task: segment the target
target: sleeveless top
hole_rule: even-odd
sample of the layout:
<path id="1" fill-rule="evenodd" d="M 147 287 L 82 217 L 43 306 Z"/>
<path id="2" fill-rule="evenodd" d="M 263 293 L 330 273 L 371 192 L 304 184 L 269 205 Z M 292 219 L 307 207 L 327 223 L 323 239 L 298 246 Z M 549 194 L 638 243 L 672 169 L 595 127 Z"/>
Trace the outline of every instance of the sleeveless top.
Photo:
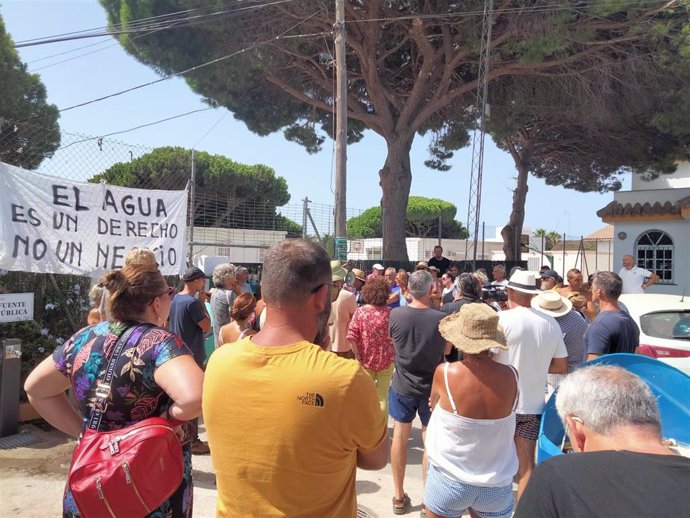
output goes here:
<path id="1" fill-rule="evenodd" d="M 514 435 L 516 422 L 515 409 L 519 394 L 517 394 L 510 415 L 499 419 L 474 419 L 459 415 L 448 384 L 448 362 L 444 366 L 444 377 L 446 389 L 453 412 L 449 412 L 437 404 L 432 413 L 426 435 L 426 448 L 429 461 L 446 477 L 457 482 L 477 486 L 503 487 L 510 484 L 519 466 L 514 442 Z M 517 381 L 517 372 L 511 367 L 515 376 Z"/>

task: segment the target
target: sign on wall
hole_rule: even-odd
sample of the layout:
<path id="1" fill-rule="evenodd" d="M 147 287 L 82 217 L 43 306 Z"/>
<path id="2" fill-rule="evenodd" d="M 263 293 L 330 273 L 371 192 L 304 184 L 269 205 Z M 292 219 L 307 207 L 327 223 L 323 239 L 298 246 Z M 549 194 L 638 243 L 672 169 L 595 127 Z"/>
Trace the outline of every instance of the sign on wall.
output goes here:
<path id="1" fill-rule="evenodd" d="M 34 312 L 34 293 L 15 293 L 13 294 L 0 294 L 0 323 L 23 321 L 33 320 Z"/>
<path id="2" fill-rule="evenodd" d="M 136 189 L 100 184 L 74 182 L 39 174 L 0 162 L 0 268 L 15 271 L 88 275 L 97 276 L 108 270 L 122 267 L 125 255 L 132 247 L 147 247 L 154 251 L 161 271 L 165 275 L 179 274 L 185 268 L 187 201 L 187 191 L 167 191 Z"/>

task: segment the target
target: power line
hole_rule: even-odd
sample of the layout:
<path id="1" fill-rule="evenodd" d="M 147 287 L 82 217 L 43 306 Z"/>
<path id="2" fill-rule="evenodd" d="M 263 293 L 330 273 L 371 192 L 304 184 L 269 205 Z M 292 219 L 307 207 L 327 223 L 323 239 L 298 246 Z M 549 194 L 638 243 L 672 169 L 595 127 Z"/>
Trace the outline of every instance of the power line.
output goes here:
<path id="1" fill-rule="evenodd" d="M 152 122 L 140 125 L 124 130 L 116 131 L 99 136 L 91 137 L 72 142 L 65 146 L 60 147 L 57 151 L 66 149 L 74 145 L 93 140 L 99 140 L 111 136 L 131 132 L 143 128 L 156 125 L 165 122 L 187 116 L 189 115 L 214 109 L 214 107 L 208 107 L 190 111 L 169 117 Z"/>
<path id="2" fill-rule="evenodd" d="M 523 13 L 528 14 L 563 11 L 578 11 L 590 7 L 595 7 L 598 5 L 606 5 L 610 4 L 610 0 L 582 0 L 576 3 L 556 4 L 550 6 L 518 7 L 511 7 L 495 9 L 492 11 L 493 15 L 509 14 L 514 13 Z M 422 19 L 427 20 L 478 17 L 483 16 L 483 10 L 475 10 L 454 13 L 436 14 L 426 14 L 420 13 L 397 16 L 348 20 L 344 22 L 350 24 L 378 22 L 392 22 L 405 20 Z M 639 4 L 636 6 L 641 7 L 646 4 L 663 6 L 677 4 L 676 0 L 667 1 L 661 0 L 634 0 L 629 2 L 631 4 Z"/>
<path id="3" fill-rule="evenodd" d="M 120 42 L 115 42 L 108 46 L 62 60 L 31 70 L 31 72 L 35 72 L 61 64 L 75 60 L 113 47 L 120 46 Z M 162 30 L 162 29 L 156 29 L 133 37 L 132 40 L 136 40 Z M 61 55 L 97 45 L 100 45 L 106 42 L 97 42 L 97 43 L 84 46 L 77 49 L 59 54 L 57 55 Z"/>
<path id="4" fill-rule="evenodd" d="M 156 80 L 141 84 L 104 96 L 87 101 L 59 110 L 61 112 L 67 111 L 105 100 L 114 97 L 139 89 L 159 83 L 175 77 L 180 76 L 226 60 L 235 56 L 255 49 L 268 44 L 277 40 L 283 39 L 321 35 L 329 33 L 324 32 L 313 34 L 305 34 L 285 36 L 286 33 L 292 30 L 316 15 L 316 12 L 287 29 L 277 36 L 265 41 L 257 43 L 224 56 L 220 57 L 199 65 L 194 66 L 184 70 L 164 76 Z"/>
<path id="5" fill-rule="evenodd" d="M 15 43 L 14 48 L 21 48 L 40 45 L 92 38 L 115 36 L 127 34 L 136 34 L 153 30 L 166 30 L 178 28 L 183 28 L 197 25 L 211 21 L 217 17 L 223 15 L 249 11 L 291 2 L 296 0 L 275 0 L 273 2 L 251 6 L 199 15 L 179 20 L 175 20 L 167 25 L 163 25 L 157 24 L 126 29 L 110 30 L 92 33 L 88 31 L 78 31 L 55 37 L 42 38 L 38 38 L 31 40 L 25 40 Z M 186 23 L 179 23 L 182 21 Z"/>
<path id="6" fill-rule="evenodd" d="M 131 28 L 140 27 L 150 20 L 159 20 L 165 18 L 172 18 L 178 16 L 178 19 L 184 19 L 181 15 L 192 12 L 215 8 L 221 8 L 232 3 L 239 3 L 247 0 L 229 0 L 220 6 L 212 5 L 205 7 L 189 9 L 175 12 L 132 20 L 113 25 L 112 28 L 119 30 L 126 26 Z M 46 39 L 85 33 L 95 31 L 106 31 L 110 28 L 104 25 L 99 27 L 75 31 L 42 37 L 23 40 L 16 43 L 24 43 Z"/>
<path id="7" fill-rule="evenodd" d="M 221 123 L 229 113 L 230 112 L 226 111 L 223 114 L 209 129 L 192 147 L 192 149 L 196 149 L 199 144 Z"/>

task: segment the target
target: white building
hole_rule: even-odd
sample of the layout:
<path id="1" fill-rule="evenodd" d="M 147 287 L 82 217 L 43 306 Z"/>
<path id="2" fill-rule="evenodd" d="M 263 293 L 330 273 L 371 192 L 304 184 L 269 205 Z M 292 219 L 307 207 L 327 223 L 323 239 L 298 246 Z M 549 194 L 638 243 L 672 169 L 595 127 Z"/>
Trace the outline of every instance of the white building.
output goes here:
<path id="1" fill-rule="evenodd" d="M 349 260 L 382 260 L 382 238 L 367 238 L 369 239 L 348 240 L 348 252 L 347 256 Z M 498 261 L 505 261 L 505 256 L 503 249 L 503 240 L 500 233 L 501 227 L 490 227 L 495 230 L 495 235 L 489 236 L 477 243 L 477 260 Z M 438 238 L 429 238 L 407 237 L 406 242 L 408 257 L 411 262 L 425 261 L 432 257 L 434 247 L 439 244 Z M 442 239 L 441 244 L 444 250 L 443 255 L 452 261 L 464 261 L 466 254 L 466 240 L 454 239 Z M 522 260 L 527 262 L 530 269 L 539 269 L 541 254 L 533 251 L 525 252 L 523 248 Z M 524 229 L 522 242 L 526 242 L 531 236 L 530 229 Z M 473 252 L 469 258 L 472 259 Z"/>
<path id="2" fill-rule="evenodd" d="M 614 254 L 613 271 L 619 271 L 622 257 L 628 254 L 633 256 L 639 266 L 654 272 L 661 277 L 659 283 L 647 291 L 654 293 L 682 294 L 686 287 L 690 295 L 690 163 L 682 163 L 674 174 L 661 176 L 651 181 L 646 181 L 639 175 L 632 176 L 632 190 L 615 192 L 613 201 L 596 213 L 604 222 L 614 224 L 614 239 L 613 244 Z"/>
<path id="3" fill-rule="evenodd" d="M 564 247 L 562 241 L 558 242 L 554 247 L 545 254 L 553 269 L 565 278 L 569 270 L 575 268 L 579 269 L 586 279 L 589 275 L 598 271 L 610 271 L 614 270 L 613 253 L 613 235 L 614 229 L 613 225 L 608 225 L 579 240 L 567 240 Z"/>

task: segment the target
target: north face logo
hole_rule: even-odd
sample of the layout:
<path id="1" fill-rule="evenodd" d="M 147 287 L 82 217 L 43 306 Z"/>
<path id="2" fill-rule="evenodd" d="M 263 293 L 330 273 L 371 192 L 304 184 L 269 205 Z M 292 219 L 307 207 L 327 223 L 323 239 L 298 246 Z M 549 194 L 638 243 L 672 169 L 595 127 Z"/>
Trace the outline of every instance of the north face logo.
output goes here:
<path id="1" fill-rule="evenodd" d="M 304 405 L 310 406 L 323 407 L 325 403 L 323 396 L 317 393 L 312 393 L 308 392 L 302 396 L 298 396 L 297 399 Z"/>

